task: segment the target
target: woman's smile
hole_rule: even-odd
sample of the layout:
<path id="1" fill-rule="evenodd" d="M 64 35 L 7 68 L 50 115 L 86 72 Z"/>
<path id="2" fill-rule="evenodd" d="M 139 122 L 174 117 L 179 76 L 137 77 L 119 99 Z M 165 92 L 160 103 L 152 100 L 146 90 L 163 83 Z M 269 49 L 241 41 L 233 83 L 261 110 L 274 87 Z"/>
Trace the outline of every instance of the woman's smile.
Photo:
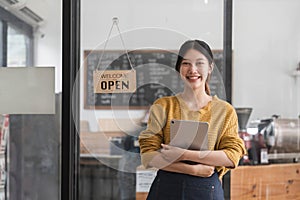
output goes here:
<path id="1" fill-rule="evenodd" d="M 192 80 L 198 79 L 202 77 L 199 75 L 187 75 L 186 78 Z"/>
<path id="2" fill-rule="evenodd" d="M 202 77 L 201 75 L 188 75 L 187 74 L 186 79 L 193 81 L 203 78 Z"/>

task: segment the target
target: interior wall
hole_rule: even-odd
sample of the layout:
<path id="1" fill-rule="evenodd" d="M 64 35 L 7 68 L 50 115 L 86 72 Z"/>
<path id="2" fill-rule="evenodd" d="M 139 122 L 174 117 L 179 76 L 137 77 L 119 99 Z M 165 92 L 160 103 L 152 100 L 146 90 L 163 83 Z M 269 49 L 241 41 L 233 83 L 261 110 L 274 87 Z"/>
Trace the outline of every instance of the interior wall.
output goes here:
<path id="1" fill-rule="evenodd" d="M 278 0 L 240 0 L 234 2 L 234 27 L 233 31 L 234 35 L 234 43 L 233 47 L 234 51 L 233 82 L 233 105 L 243 107 L 253 107 L 253 111 L 251 116 L 251 120 L 261 118 L 269 117 L 276 114 L 286 118 L 296 118 L 300 113 L 299 95 L 300 87 L 300 77 L 294 77 L 291 75 L 300 61 L 300 30 L 299 21 L 300 15 L 299 11 L 300 7 L 300 1 L 294 0 L 288 0 L 284 1 Z"/>
<path id="2" fill-rule="evenodd" d="M 35 32 L 34 37 L 34 66 L 53 66 L 56 68 L 55 75 L 55 89 L 56 93 L 61 92 L 62 90 L 62 8 L 62 4 L 61 0 L 27 0 L 26 5 L 41 17 L 45 20 L 44 21 Z"/>

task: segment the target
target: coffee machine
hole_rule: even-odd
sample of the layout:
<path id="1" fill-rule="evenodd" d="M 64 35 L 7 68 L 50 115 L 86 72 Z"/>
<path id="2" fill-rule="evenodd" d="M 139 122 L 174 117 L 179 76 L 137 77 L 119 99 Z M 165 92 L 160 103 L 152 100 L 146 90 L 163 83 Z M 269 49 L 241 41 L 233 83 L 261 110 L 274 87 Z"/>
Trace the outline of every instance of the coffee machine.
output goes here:
<path id="1" fill-rule="evenodd" d="M 300 160 L 300 119 L 290 118 L 281 118 L 277 115 L 273 115 L 272 118 L 265 119 L 261 120 L 259 125 L 260 131 L 263 135 L 265 139 L 265 143 L 268 150 L 268 158 L 270 162 L 280 163 L 299 162 Z"/>
<path id="2" fill-rule="evenodd" d="M 240 164 L 245 164 L 243 165 L 251 164 L 255 163 L 257 160 L 256 153 L 251 152 L 249 151 L 253 151 L 252 144 L 252 135 L 247 132 L 247 126 L 249 118 L 252 112 L 252 108 L 235 108 L 238 118 L 239 131 L 239 135 L 242 139 L 244 141 L 245 147 L 248 152 L 248 155 L 244 155 L 240 162 Z"/>
<path id="3" fill-rule="evenodd" d="M 262 134 L 261 127 L 261 122 L 255 126 L 251 125 L 247 128 L 248 121 L 252 111 L 252 108 L 236 108 L 237 115 L 238 117 L 239 131 L 239 135 L 243 140 L 248 154 L 243 157 L 240 163 L 240 164 L 247 165 L 267 164 L 269 162 L 268 159 L 268 151 L 265 140 L 264 134 Z"/>

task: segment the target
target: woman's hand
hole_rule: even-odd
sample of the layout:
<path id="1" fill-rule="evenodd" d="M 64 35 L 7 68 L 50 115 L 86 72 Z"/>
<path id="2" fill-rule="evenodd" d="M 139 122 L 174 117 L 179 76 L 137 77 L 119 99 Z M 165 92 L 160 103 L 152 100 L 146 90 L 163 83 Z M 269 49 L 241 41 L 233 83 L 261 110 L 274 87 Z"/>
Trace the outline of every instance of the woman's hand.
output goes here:
<path id="1" fill-rule="evenodd" d="M 213 175 L 215 168 L 215 167 L 207 165 L 199 164 L 195 164 L 197 165 L 192 165 L 193 169 L 193 173 L 192 175 L 196 176 L 205 177 L 209 177 Z"/>
<path id="2" fill-rule="evenodd" d="M 184 154 L 186 150 L 181 148 L 168 145 L 162 144 L 160 145 L 162 146 L 161 153 L 162 157 L 166 160 L 172 163 L 175 162 L 177 162 L 183 160 Z"/>

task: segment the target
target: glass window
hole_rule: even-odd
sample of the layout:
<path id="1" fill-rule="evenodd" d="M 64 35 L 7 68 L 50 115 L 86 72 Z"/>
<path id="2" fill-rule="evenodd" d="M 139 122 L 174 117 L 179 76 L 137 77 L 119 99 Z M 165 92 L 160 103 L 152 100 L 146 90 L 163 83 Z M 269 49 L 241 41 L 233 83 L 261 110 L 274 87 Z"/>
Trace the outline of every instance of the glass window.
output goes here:
<path id="1" fill-rule="evenodd" d="M 14 67 L 26 66 L 28 62 L 27 59 L 28 52 L 29 48 L 28 49 L 29 40 L 28 36 L 27 36 L 21 32 L 17 29 L 10 25 L 8 26 L 7 43 L 7 65 L 10 67 Z"/>
<path id="2" fill-rule="evenodd" d="M 13 199 L 61 199 L 61 101 L 62 91 L 61 87 L 62 79 L 62 64 L 61 58 L 62 50 L 61 27 L 62 21 L 61 0 L 48 2 L 36 0 L 23 2 L 13 1 L 0 1 L 0 42 L 1 46 L 0 89 L 1 104 L 0 109 L 0 199 L 6 200 Z M 20 104 L 32 102 L 33 107 L 21 107 Z M 2 110 L 10 105 L 11 110 Z M 6 97 L 10 101 L 3 101 Z M 44 100 L 38 100 L 43 96 Z"/>
<path id="3" fill-rule="evenodd" d="M 4 42 L 3 40 L 0 40 L 0 66 L 4 66 L 3 63 L 4 65 L 3 60 L 3 50 L 4 46 L 3 48 Z M 3 34 L 3 23 L 1 19 L 0 22 L 0 37 L 3 38 L 2 36 Z"/>

